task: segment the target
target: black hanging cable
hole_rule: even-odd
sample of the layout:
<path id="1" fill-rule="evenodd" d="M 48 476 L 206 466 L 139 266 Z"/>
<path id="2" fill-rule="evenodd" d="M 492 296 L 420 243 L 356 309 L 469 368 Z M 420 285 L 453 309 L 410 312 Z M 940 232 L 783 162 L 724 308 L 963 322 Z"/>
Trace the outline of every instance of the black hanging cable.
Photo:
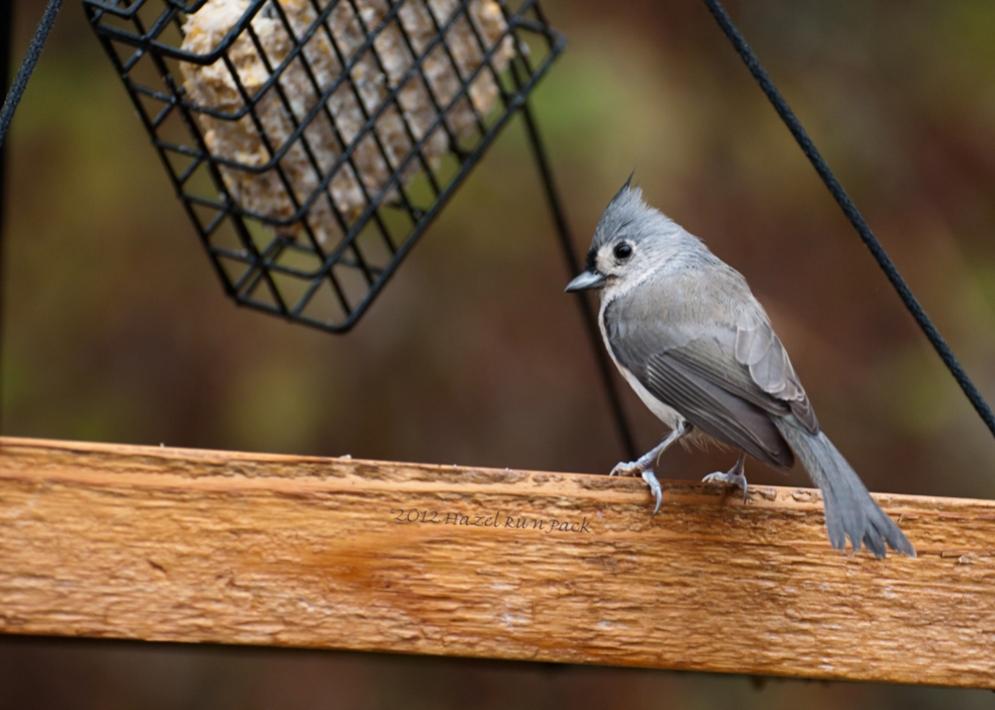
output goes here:
<path id="1" fill-rule="evenodd" d="M 5 252 L 4 228 L 5 222 L 6 152 L 2 140 L 0 140 L 0 434 L 3 433 L 3 353 L 5 313 L 5 286 L 6 282 L 4 278 Z M 12 56 L 13 32 L 13 0 L 0 2 L 0 95 L 6 96 Z"/>
<path id="2" fill-rule="evenodd" d="M 914 295 L 895 265 L 817 149 L 797 117 L 773 82 L 755 54 L 718 0 L 704 0 L 707 7 L 797 142 L 907 308 L 992 434 L 995 435 L 995 416 L 987 402 L 962 367 L 949 346 Z"/>
<path id="3" fill-rule="evenodd" d="M 61 8 L 62 0 L 49 0 L 9 91 L 6 95 L 0 113 L 0 146 L 3 145 L 15 111 L 40 56 L 49 33 L 55 22 L 58 13 Z M 12 22 L 8 21 L 4 23 L 7 29 L 8 35 L 6 44 L 8 53 L 12 39 L 10 35 Z M 12 0 L 4 0 L 4 4 L 11 13 Z"/>
<path id="4" fill-rule="evenodd" d="M 5 279 L 3 279 L 5 262 L 4 223 L 5 218 L 6 162 L 5 140 L 15 111 L 40 56 L 46 40 L 61 7 L 63 0 L 49 0 L 15 77 L 8 91 L 7 84 L 11 64 L 13 37 L 13 0 L 0 0 L 0 67 L 0 93 L 5 97 L 0 112 L 0 355 L 2 355 L 5 301 L 4 296 Z M 0 389 L 0 432 L 2 432 L 2 389 Z M 3 381 L 3 372 L 0 366 L 0 387 Z"/>
<path id="5" fill-rule="evenodd" d="M 596 317 L 586 294 L 580 294 L 576 300 L 597 365 L 623 447 L 629 459 L 634 460 L 638 454 L 617 387 L 607 355 L 602 343 Z M 562 251 L 571 276 L 578 274 L 582 268 L 575 254 L 570 232 L 555 184 L 544 144 L 528 103 L 524 103 L 521 110 L 530 142 L 540 173 L 549 208 L 553 218 Z"/>

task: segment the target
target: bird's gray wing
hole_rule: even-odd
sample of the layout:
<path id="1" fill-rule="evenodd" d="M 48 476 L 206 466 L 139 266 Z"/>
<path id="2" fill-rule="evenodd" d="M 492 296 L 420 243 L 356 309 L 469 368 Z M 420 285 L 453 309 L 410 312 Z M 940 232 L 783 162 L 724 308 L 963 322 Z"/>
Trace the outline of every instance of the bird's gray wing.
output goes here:
<path id="1" fill-rule="evenodd" d="M 740 448 L 759 460 L 775 465 L 787 467 L 793 463 L 793 455 L 765 409 L 717 384 L 714 379 L 703 375 L 700 366 L 687 364 L 693 357 L 691 349 L 683 348 L 678 350 L 662 351 L 650 356 L 642 372 L 637 376 L 646 388 L 662 401 L 678 411 L 687 421 L 716 439 Z"/>
<path id="2" fill-rule="evenodd" d="M 820 428 L 810 402 L 796 374 L 785 349 L 773 329 L 766 315 L 751 294 L 750 306 L 756 306 L 742 310 L 736 323 L 734 346 L 734 358 L 745 370 L 739 370 L 739 374 L 748 374 L 750 381 L 765 394 L 780 402 L 785 403 L 809 433 L 816 434 Z"/>
<path id="3" fill-rule="evenodd" d="M 655 396 L 679 412 L 689 422 L 715 438 L 738 447 L 758 459 L 778 466 L 790 466 L 794 456 L 770 418 L 794 413 L 807 429 L 819 430 L 814 415 L 787 356 L 763 312 L 738 273 L 728 270 L 737 277 L 724 292 L 710 294 L 720 298 L 710 304 L 694 282 L 687 283 L 688 277 L 667 280 L 618 299 L 606 309 L 605 324 L 615 356 Z"/>

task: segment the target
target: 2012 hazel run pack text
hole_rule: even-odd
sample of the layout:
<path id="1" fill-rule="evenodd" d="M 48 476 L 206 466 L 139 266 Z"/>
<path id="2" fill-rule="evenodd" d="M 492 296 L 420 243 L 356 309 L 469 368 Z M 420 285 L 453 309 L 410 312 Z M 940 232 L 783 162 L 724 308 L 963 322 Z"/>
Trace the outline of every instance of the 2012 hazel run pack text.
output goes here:
<path id="1" fill-rule="evenodd" d="M 551 533 L 567 533 L 584 534 L 592 532 L 589 518 L 585 517 L 578 521 L 570 521 L 551 518 L 539 518 L 521 515 L 512 515 L 501 511 L 488 513 L 464 513 L 456 511 L 441 511 L 411 508 L 412 509 L 392 509 L 391 514 L 396 524 L 425 524 L 474 527 L 505 528 L 523 530 L 536 530 Z"/>

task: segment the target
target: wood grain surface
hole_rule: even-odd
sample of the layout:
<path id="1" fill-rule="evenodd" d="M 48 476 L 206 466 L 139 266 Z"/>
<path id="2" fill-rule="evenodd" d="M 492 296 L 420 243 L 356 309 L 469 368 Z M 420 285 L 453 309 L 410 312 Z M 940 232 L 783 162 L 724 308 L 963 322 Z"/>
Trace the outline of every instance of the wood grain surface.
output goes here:
<path id="1" fill-rule="evenodd" d="M 697 484 L 668 482 L 663 510 L 653 518 L 642 481 L 584 475 L 3 438 L 0 442 L 0 632 L 9 633 L 363 650 L 995 688 L 995 502 L 894 495 L 876 496 L 917 547 L 918 559 L 839 554 L 827 544 L 818 492 L 801 488 L 752 486 L 749 501 Z"/>

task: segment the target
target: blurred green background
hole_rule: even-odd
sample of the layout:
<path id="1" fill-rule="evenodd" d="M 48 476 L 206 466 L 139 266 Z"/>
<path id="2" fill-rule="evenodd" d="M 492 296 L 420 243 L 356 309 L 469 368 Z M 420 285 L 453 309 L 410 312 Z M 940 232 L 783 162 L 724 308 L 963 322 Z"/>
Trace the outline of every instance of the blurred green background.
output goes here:
<path id="1" fill-rule="evenodd" d="M 352 334 L 334 337 L 238 308 L 226 300 L 121 86 L 86 23 L 78 0 L 68 0 L 15 121 L 9 147 L 2 394 L 3 433 L 10 435 L 362 457 L 590 472 L 607 471 L 622 455 L 573 302 L 561 291 L 567 279 L 520 123 L 513 122 Z M 648 198 L 744 273 L 769 311 L 827 430 L 874 491 L 995 498 L 995 448 L 990 437 L 700 3 L 550 1 L 544 7 L 570 46 L 534 96 L 579 250 L 585 249 L 601 208 L 633 167 Z M 729 8 L 934 319 L 990 401 L 995 397 L 995 6 L 990 0 L 841 2 L 752 0 Z M 73 708 L 552 707 L 708 707 L 720 705 L 827 708 L 850 702 L 884 708 L 992 707 L 988 692 L 737 678 L 690 674 L 346 654 L 152 646 L 0 639 L 0 708 Z M 730 463 L 724 454 L 675 452 L 667 455 L 663 476 L 694 478 Z M 664 432 L 628 390 L 625 403 L 644 449 Z M 44 3 L 15 1 L 16 55 L 20 55 Z M 753 464 L 751 481 L 780 484 L 782 475 Z"/>

